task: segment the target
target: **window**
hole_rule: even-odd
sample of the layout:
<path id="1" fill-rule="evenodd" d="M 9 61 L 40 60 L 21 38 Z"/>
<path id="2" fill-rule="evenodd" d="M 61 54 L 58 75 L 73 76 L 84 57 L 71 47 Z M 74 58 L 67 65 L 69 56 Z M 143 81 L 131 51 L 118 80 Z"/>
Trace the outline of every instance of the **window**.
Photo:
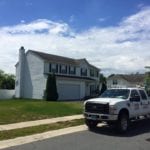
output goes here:
<path id="1" fill-rule="evenodd" d="M 147 97 L 144 91 L 143 90 L 139 90 L 142 100 L 147 100 Z"/>
<path id="2" fill-rule="evenodd" d="M 56 73 L 58 73 L 58 64 L 49 64 L 49 72 Z"/>
<path id="3" fill-rule="evenodd" d="M 99 72 L 97 70 L 96 72 L 96 77 L 100 76 L 99 75 Z"/>
<path id="4" fill-rule="evenodd" d="M 113 81 L 113 85 L 117 85 L 118 84 L 117 79 L 114 79 Z"/>
<path id="5" fill-rule="evenodd" d="M 87 76 L 87 69 L 85 68 L 81 68 L 81 76 Z"/>
<path id="6" fill-rule="evenodd" d="M 109 89 L 107 90 L 103 93 L 102 94 L 100 97 L 107 98 L 118 98 L 127 99 L 129 96 L 130 91 L 127 89 Z"/>
<path id="7" fill-rule="evenodd" d="M 67 65 L 61 65 L 60 70 L 61 68 L 60 73 L 65 74 L 67 74 Z"/>
<path id="8" fill-rule="evenodd" d="M 92 69 L 90 69 L 90 76 L 94 77 L 94 70 Z"/>
<path id="9" fill-rule="evenodd" d="M 140 101 L 140 97 L 137 91 L 136 90 L 132 90 L 131 93 L 130 97 L 131 101 Z"/>
<path id="10" fill-rule="evenodd" d="M 69 74 L 73 74 L 72 75 L 76 74 L 76 67 L 70 66 L 69 67 Z"/>

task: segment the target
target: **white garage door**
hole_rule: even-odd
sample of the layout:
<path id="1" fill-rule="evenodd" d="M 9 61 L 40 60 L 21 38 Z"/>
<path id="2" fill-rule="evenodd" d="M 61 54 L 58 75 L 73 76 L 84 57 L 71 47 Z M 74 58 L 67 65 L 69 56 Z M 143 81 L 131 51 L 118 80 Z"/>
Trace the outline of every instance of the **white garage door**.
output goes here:
<path id="1" fill-rule="evenodd" d="M 71 100 L 80 99 L 80 85 L 72 84 L 58 84 L 57 88 L 59 96 L 59 99 L 62 100 Z"/>

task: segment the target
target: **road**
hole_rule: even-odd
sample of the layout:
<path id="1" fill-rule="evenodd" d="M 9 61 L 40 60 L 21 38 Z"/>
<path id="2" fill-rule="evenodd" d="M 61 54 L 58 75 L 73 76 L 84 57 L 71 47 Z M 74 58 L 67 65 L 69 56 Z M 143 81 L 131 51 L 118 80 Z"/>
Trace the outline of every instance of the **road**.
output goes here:
<path id="1" fill-rule="evenodd" d="M 129 131 L 129 132 L 124 135 L 117 134 L 113 127 L 104 126 L 102 127 L 98 127 L 96 130 L 92 131 L 86 131 L 78 132 L 53 138 L 48 139 L 41 141 L 31 143 L 14 147 L 5 149 L 6 150 L 150 150 L 150 120 L 144 120 L 132 123 L 130 130 Z"/>

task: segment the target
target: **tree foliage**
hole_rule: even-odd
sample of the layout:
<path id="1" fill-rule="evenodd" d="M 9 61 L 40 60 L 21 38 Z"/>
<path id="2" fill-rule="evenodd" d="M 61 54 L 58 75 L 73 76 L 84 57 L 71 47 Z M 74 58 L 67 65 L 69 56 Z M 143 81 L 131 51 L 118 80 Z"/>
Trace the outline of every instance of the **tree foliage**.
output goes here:
<path id="1" fill-rule="evenodd" d="M 150 73 L 149 71 L 146 75 L 145 80 L 145 88 L 149 96 L 150 96 Z"/>
<path id="2" fill-rule="evenodd" d="M 49 74 L 47 79 L 46 90 L 46 100 L 49 101 L 56 101 L 58 98 L 57 88 L 56 83 L 56 78 L 55 74 Z"/>
<path id="3" fill-rule="evenodd" d="M 14 89 L 15 87 L 15 76 L 11 74 L 7 74 L 3 72 L 5 71 L 0 70 L 0 89 Z"/>
<path id="4" fill-rule="evenodd" d="M 101 94 L 107 89 L 107 85 L 106 76 L 105 78 L 103 74 L 100 74 L 100 80 L 99 78 L 100 82 L 100 83 L 102 86 L 101 87 L 100 94 Z"/>

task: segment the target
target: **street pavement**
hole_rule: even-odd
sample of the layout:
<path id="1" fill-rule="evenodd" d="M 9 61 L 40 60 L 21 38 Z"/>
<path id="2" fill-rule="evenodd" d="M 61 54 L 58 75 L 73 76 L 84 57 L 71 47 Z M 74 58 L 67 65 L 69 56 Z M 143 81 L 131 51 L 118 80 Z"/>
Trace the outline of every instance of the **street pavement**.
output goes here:
<path id="1" fill-rule="evenodd" d="M 142 120 L 144 121 L 140 121 L 132 123 L 130 129 L 127 133 L 123 135 L 116 133 L 114 127 L 109 127 L 106 125 L 97 128 L 93 131 L 87 131 L 89 130 L 81 131 L 77 132 L 52 138 L 27 144 L 9 148 L 5 149 L 6 150 L 150 150 L 150 120 Z"/>

